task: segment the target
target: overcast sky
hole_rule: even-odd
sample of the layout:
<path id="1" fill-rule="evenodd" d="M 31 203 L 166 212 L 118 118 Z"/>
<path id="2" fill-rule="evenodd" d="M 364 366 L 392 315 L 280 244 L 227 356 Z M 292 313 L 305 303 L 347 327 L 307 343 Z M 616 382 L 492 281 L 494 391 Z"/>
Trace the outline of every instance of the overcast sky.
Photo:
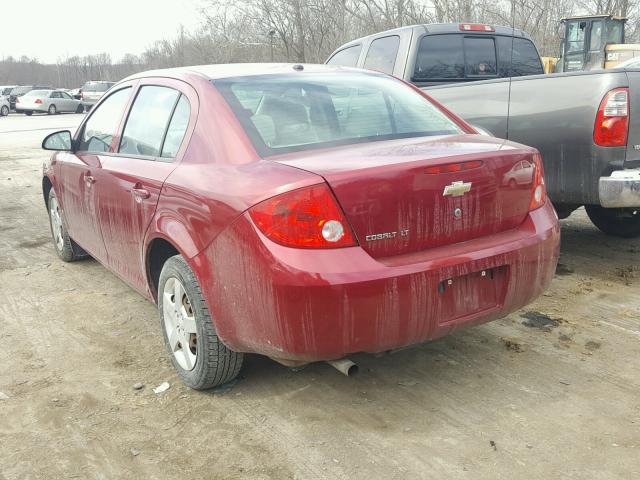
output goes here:
<path id="1" fill-rule="evenodd" d="M 5 5 L 6 0 L 0 0 L 4 7 L 0 30 L 0 57 L 28 55 L 46 63 L 54 62 L 59 58 L 76 55 L 84 55 L 104 52 L 109 53 L 114 61 L 120 59 L 127 52 L 138 54 L 156 40 L 175 36 L 181 23 L 187 29 L 193 29 L 200 24 L 201 16 L 197 10 L 202 4 L 201 0 L 30 0 L 20 2 L 9 2 Z"/>

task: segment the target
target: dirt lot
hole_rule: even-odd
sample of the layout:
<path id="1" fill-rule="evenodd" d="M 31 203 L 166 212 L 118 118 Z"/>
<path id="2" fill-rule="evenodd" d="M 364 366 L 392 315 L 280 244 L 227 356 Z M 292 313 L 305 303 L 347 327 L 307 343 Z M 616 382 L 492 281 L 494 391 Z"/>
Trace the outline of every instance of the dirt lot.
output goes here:
<path id="1" fill-rule="evenodd" d="M 365 354 L 353 357 L 361 366 L 360 376 L 346 379 L 326 364 L 316 364 L 295 373 L 265 358 L 249 356 L 239 381 L 232 388 L 206 393 L 191 392 L 178 381 L 164 351 L 155 308 L 94 261 L 64 264 L 54 254 L 41 193 L 41 161 L 48 155 L 38 147 L 48 130 L 76 126 L 82 115 L 12 116 L 0 119 L 0 415 L 0 479 L 231 478 L 286 479 L 404 479 L 408 478 L 459 479 L 640 479 L 640 242 L 606 237 L 591 225 L 581 210 L 564 222 L 561 266 L 549 292 L 525 310 L 498 322 L 461 332 L 444 339 L 379 358 Z M 166 381 L 172 385 L 166 393 L 156 394 L 151 389 Z M 137 381 L 146 384 L 139 392 L 132 388 Z"/>

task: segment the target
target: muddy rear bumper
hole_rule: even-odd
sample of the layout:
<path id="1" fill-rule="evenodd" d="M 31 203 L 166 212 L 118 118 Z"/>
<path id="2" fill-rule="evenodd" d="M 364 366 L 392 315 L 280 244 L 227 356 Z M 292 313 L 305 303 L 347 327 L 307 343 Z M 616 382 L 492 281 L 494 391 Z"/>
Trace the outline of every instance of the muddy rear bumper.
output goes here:
<path id="1" fill-rule="evenodd" d="M 613 171 L 609 177 L 601 177 L 599 181 L 599 192 L 600 204 L 604 207 L 608 208 L 631 207 L 640 207 L 640 169 L 628 169 Z"/>
<path id="2" fill-rule="evenodd" d="M 377 352 L 402 347 L 443 336 L 462 326 L 479 324 L 500 318 L 532 301 L 547 288 L 553 277 L 558 258 L 560 233 L 557 215 L 548 201 L 545 206 L 531 213 L 519 228 L 455 245 L 384 259 L 374 259 L 359 247 L 330 250 L 299 250 L 277 245 L 265 238 L 255 229 L 248 216 L 242 217 L 218 237 L 215 242 L 193 260 L 219 336 L 232 350 L 258 353 L 285 360 L 310 361 L 333 359 L 357 352 Z"/>

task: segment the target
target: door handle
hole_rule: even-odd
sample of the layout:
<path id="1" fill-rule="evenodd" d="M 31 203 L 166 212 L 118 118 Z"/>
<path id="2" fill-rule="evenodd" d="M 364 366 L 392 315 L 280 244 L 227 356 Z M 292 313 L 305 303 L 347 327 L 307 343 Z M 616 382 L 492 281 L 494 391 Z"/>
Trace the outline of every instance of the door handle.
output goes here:
<path id="1" fill-rule="evenodd" d="M 135 187 L 137 188 L 132 188 L 132 192 L 136 199 L 140 199 L 140 200 L 149 198 L 151 193 L 147 190 L 143 188 L 139 188 Z"/>
<path id="2" fill-rule="evenodd" d="M 85 184 L 86 182 L 87 186 L 90 186 L 96 182 L 95 178 L 93 176 L 89 175 L 85 175 Z"/>

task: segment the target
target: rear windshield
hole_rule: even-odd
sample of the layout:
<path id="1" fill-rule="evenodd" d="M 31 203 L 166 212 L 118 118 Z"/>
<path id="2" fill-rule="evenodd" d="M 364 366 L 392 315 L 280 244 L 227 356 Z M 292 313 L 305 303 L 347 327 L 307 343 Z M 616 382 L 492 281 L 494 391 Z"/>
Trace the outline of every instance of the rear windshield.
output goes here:
<path id="1" fill-rule="evenodd" d="M 268 75 L 225 79 L 214 81 L 240 121 L 261 156 L 381 140 L 438 135 L 457 134 L 463 132 L 454 122 L 420 94 L 397 80 L 383 75 L 357 73 L 325 74 L 300 74 L 291 75 Z"/>
<path id="2" fill-rule="evenodd" d="M 31 91 L 30 91 L 23 96 L 27 97 L 36 96 L 40 97 L 47 96 L 51 93 L 51 90 L 33 90 Z"/>
<path id="3" fill-rule="evenodd" d="M 114 83 L 110 82 L 97 82 L 93 83 L 87 83 L 83 86 L 82 90 L 85 92 L 106 92 L 110 87 L 114 85 Z"/>
<path id="4" fill-rule="evenodd" d="M 454 34 L 425 35 L 420 41 L 412 80 L 416 82 L 444 82 L 478 80 L 503 77 L 532 75 L 544 73 L 540 58 L 532 42 L 527 39 L 502 36 L 481 36 Z"/>

